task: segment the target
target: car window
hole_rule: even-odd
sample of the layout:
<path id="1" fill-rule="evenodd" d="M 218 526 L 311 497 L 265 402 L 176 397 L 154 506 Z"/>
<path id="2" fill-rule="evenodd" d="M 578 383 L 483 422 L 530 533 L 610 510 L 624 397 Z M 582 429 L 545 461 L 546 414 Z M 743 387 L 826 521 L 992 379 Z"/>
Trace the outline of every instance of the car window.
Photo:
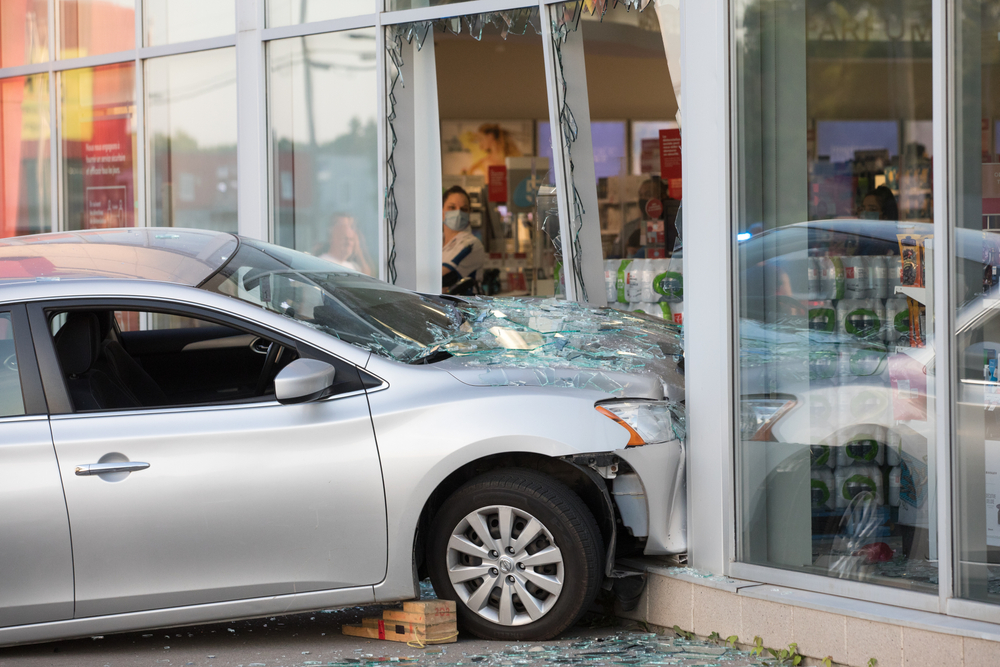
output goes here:
<path id="1" fill-rule="evenodd" d="M 0 312 L 0 417 L 19 416 L 25 414 L 17 360 L 14 343 L 13 323 L 9 312 Z"/>
<path id="2" fill-rule="evenodd" d="M 75 411 L 85 411 L 252 402 L 273 400 L 274 378 L 281 369 L 299 356 L 298 350 L 243 329 L 192 315 L 127 309 L 74 309 L 47 311 L 50 322 L 59 323 L 53 338 L 56 353 Z M 344 374 L 347 382 L 353 377 L 350 372 Z"/>

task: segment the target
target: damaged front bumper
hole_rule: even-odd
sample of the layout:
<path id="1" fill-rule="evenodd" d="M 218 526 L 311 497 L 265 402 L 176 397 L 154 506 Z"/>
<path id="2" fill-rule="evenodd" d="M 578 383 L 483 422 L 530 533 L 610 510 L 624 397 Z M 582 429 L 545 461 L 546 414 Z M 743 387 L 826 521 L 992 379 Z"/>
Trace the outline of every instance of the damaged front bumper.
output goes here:
<path id="1" fill-rule="evenodd" d="M 615 545 L 619 530 L 626 530 L 632 537 L 646 540 L 643 553 L 647 555 L 670 555 L 683 553 L 687 551 L 686 513 L 685 451 L 683 441 L 677 438 L 672 441 L 622 449 L 611 452 L 573 456 L 566 459 L 587 472 L 601 488 L 609 508 L 613 513 L 616 507 L 620 523 L 613 521 L 610 529 L 612 538 L 608 544 L 607 575 L 614 570 Z"/>

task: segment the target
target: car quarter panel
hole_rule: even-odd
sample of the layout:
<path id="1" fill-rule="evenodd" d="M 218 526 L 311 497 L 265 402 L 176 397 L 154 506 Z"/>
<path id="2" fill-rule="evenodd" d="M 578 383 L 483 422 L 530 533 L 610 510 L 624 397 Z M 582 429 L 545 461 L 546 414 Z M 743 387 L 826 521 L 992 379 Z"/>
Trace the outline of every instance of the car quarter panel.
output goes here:
<path id="1" fill-rule="evenodd" d="M 626 431 L 593 409 L 596 401 L 612 397 L 600 391 L 512 386 L 474 387 L 461 383 L 448 373 L 430 366 L 405 366 L 373 356 L 368 370 L 387 379 L 391 390 L 368 392 L 385 479 L 389 544 L 389 560 L 386 580 L 375 588 L 377 600 L 386 601 L 414 596 L 413 553 L 415 532 L 424 504 L 440 483 L 459 467 L 487 456 L 505 452 L 527 452 L 553 457 L 593 452 L 608 452 L 623 448 L 629 437 Z"/>

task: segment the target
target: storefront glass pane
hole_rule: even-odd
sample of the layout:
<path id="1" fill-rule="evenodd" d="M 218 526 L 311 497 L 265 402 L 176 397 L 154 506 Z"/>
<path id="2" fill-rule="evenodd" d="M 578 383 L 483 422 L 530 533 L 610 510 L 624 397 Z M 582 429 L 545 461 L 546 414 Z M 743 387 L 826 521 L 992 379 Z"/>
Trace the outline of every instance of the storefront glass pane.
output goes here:
<path id="1" fill-rule="evenodd" d="M 150 171 L 150 193 L 152 221 L 153 226 L 178 226 L 237 232 L 237 180 L 236 77 L 235 49 L 228 48 L 146 60 L 146 134 L 149 145 L 147 161 Z"/>
<path id="2" fill-rule="evenodd" d="M 738 470 L 739 557 L 744 562 L 928 592 L 937 590 L 935 462 L 932 151 L 931 0 L 846 0 L 742 0 L 736 4 L 738 135 L 738 196 L 737 275 L 740 347 Z"/>
<path id="3" fill-rule="evenodd" d="M 954 358 L 956 378 L 954 415 L 956 439 L 955 505 L 953 514 L 958 536 L 956 584 L 958 596 L 1000 604 L 1000 410 L 1000 374 L 997 370 L 1000 335 L 1000 155 L 998 119 L 1000 115 L 1000 2 L 963 0 L 958 3 L 955 40 L 960 49 L 956 113 L 956 173 L 959 191 L 954 239 L 956 353 Z"/>
<path id="4" fill-rule="evenodd" d="M 71 230 L 135 226 L 135 190 L 136 146 L 135 69 L 133 62 L 65 71 L 60 74 L 60 164 L 62 171 L 62 205 L 65 229 Z"/>
<path id="5" fill-rule="evenodd" d="M 569 89 L 586 87 L 588 108 L 572 108 L 577 121 L 589 113 L 593 156 L 572 152 L 574 162 L 592 160 L 596 183 L 575 182 L 577 189 L 596 187 L 597 215 L 588 219 L 586 224 L 599 223 L 606 299 L 612 307 L 654 316 L 678 324 L 683 324 L 683 259 L 676 225 L 681 202 L 681 148 L 677 98 L 667 51 L 672 48 L 679 55 L 679 44 L 669 44 L 676 37 L 666 25 L 677 14 L 676 3 L 655 1 L 647 3 L 641 12 L 622 3 L 608 3 L 606 8 L 597 3 L 567 3 L 555 6 L 567 32 L 566 41 L 558 45 Z M 575 73 L 582 69 L 568 61 L 583 57 L 587 80 Z"/>
<path id="6" fill-rule="evenodd" d="M 48 61 L 48 0 L 4 0 L 0 5 L 0 67 L 11 67 Z"/>
<path id="7" fill-rule="evenodd" d="M 0 237 L 6 237 L 50 231 L 50 136 L 48 74 L 0 79 Z"/>
<path id="8" fill-rule="evenodd" d="M 111 53 L 135 48 L 135 0 L 56 0 L 58 13 L 57 20 L 59 39 L 58 58 L 71 58 Z"/>
<path id="9" fill-rule="evenodd" d="M 375 13 L 379 0 L 267 0 L 267 27 L 275 27 L 348 17 Z"/>
<path id="10" fill-rule="evenodd" d="M 146 47 L 200 39 L 235 33 L 235 2 L 231 0 L 144 0 L 143 17 Z"/>
<path id="11" fill-rule="evenodd" d="M 374 28 L 356 30 L 275 41 L 268 43 L 270 136 L 271 140 L 272 210 L 275 243 L 318 255 L 373 276 L 378 276 L 378 166 L 376 130 L 376 45 Z"/>

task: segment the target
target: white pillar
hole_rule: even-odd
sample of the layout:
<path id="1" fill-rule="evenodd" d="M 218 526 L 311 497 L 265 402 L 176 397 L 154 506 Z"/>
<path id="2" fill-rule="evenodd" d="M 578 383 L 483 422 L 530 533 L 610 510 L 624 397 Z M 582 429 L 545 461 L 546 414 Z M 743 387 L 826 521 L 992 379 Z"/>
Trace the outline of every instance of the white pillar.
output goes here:
<path id="1" fill-rule="evenodd" d="M 237 120 L 238 230 L 241 235 L 267 241 L 270 236 L 269 212 L 267 204 L 269 186 L 267 154 L 265 75 L 264 46 L 261 40 L 264 26 L 264 0 L 236 0 L 237 38 L 236 49 L 237 97 Z"/>
<path id="2" fill-rule="evenodd" d="M 397 285 L 422 292 L 441 293 L 442 212 L 441 195 L 442 189 L 440 133 L 438 115 L 436 68 L 433 34 L 428 34 L 420 51 L 414 39 L 412 44 L 402 43 L 402 81 L 397 82 L 394 92 L 396 101 L 394 126 L 397 142 L 394 153 L 396 172 L 394 194 L 398 213 L 395 234 Z"/>
<path id="3" fill-rule="evenodd" d="M 731 209 L 729 71 L 728 0 L 702 0 L 697 3 L 684 3 L 681 8 L 683 93 L 683 195 L 685 314 L 686 400 L 688 415 L 688 500 L 689 560 L 693 567 L 723 575 L 733 553 L 733 383 L 735 374 L 732 365 L 733 296 L 731 287 L 733 235 L 730 220 Z"/>

